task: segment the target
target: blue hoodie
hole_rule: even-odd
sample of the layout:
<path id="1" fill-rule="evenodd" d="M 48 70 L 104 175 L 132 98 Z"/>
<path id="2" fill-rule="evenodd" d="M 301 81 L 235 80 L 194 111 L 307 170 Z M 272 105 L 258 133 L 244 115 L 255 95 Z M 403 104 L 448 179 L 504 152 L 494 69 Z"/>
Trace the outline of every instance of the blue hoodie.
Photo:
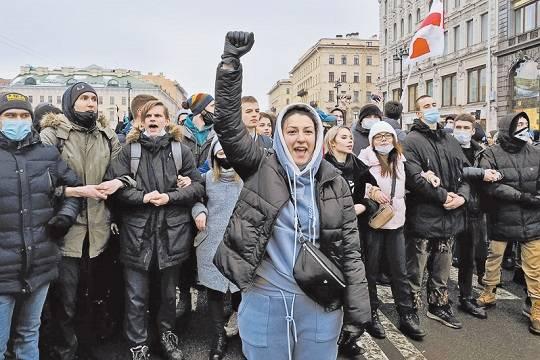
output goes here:
<path id="1" fill-rule="evenodd" d="M 266 256 L 257 270 L 257 274 L 278 289 L 296 294 L 304 294 L 298 286 L 293 275 L 294 264 L 301 247 L 298 239 L 302 235 L 318 245 L 319 233 L 319 210 L 317 206 L 317 200 L 315 176 L 319 169 L 323 156 L 322 150 L 323 144 L 323 129 L 321 121 L 316 111 L 311 107 L 305 104 L 291 104 L 282 110 L 277 119 L 273 147 L 279 163 L 286 171 L 291 191 L 291 199 L 281 210 L 274 225 L 273 232 L 266 249 Z M 282 122 L 285 115 L 290 111 L 297 108 L 304 109 L 311 113 L 316 126 L 316 144 L 313 156 L 308 164 L 301 169 L 294 163 L 285 143 L 282 130 Z M 300 227 L 295 226 L 295 218 L 299 219 Z"/>

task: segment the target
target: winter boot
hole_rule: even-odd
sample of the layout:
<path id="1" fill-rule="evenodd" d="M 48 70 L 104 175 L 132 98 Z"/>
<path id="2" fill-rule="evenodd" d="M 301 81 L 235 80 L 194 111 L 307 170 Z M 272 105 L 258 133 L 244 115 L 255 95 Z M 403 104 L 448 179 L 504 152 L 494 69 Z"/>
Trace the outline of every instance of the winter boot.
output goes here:
<path id="1" fill-rule="evenodd" d="M 218 334 L 216 338 L 214 340 L 211 350 L 209 358 L 209 360 L 220 360 L 224 358 L 227 348 L 227 339 L 226 335 L 224 331 L 222 331 L 222 332 Z"/>
<path id="2" fill-rule="evenodd" d="M 458 308 L 462 311 L 467 313 L 477 318 L 482 319 L 487 319 L 487 315 L 486 311 L 484 307 L 478 305 L 475 299 L 469 298 L 460 298 Z"/>
<path id="3" fill-rule="evenodd" d="M 496 290 L 496 286 L 488 285 L 484 287 L 484 289 L 480 295 L 477 300 L 477 304 L 480 306 L 487 307 L 485 308 L 491 307 L 496 305 L 496 296 L 495 292 Z"/>
<path id="4" fill-rule="evenodd" d="M 171 331 L 167 331 L 162 333 L 160 337 L 160 341 L 163 354 L 167 360 L 183 360 L 183 354 L 178 345 L 178 337 Z"/>
<path id="5" fill-rule="evenodd" d="M 399 328 L 402 333 L 407 336 L 414 340 L 420 341 L 424 337 L 426 336 L 426 332 L 420 327 L 420 322 L 416 310 L 412 310 L 399 315 Z"/>
<path id="6" fill-rule="evenodd" d="M 130 348 L 131 358 L 129 359 L 134 360 L 150 360 L 149 348 L 145 345 L 141 345 L 134 347 Z"/>
<path id="7" fill-rule="evenodd" d="M 374 337 L 380 339 L 384 339 L 386 336 L 385 330 L 381 322 L 380 321 L 377 309 L 375 309 L 371 311 L 371 323 L 368 325 L 366 329 L 369 334 Z"/>
<path id="8" fill-rule="evenodd" d="M 536 335 L 540 335 L 540 300 L 536 299 L 535 298 L 532 302 L 530 320 L 530 324 L 529 328 L 530 332 Z"/>

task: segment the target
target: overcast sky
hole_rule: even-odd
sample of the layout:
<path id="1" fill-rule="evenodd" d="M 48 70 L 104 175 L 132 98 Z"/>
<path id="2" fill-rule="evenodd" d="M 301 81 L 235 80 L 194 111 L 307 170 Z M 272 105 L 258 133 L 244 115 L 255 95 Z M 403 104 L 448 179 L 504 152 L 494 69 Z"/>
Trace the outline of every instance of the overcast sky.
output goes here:
<path id="1" fill-rule="evenodd" d="M 16 1 L 2 1 L 2 29 L 0 33 L 0 77 L 11 78 L 17 75 L 21 65 L 57 67 L 64 66 L 84 67 L 93 64 L 108 68 L 123 68 L 163 74 L 178 81 L 189 94 L 200 91 L 213 93 L 215 69 L 222 51 L 224 36 L 228 30 L 254 31 L 256 43 L 244 61 L 244 93 L 256 96 L 264 109 L 268 106 L 267 92 L 278 79 L 287 78 L 289 72 L 302 54 L 320 38 L 355 32 L 366 38 L 378 33 L 378 0 L 224 0 L 88 0 L 20 0 Z"/>

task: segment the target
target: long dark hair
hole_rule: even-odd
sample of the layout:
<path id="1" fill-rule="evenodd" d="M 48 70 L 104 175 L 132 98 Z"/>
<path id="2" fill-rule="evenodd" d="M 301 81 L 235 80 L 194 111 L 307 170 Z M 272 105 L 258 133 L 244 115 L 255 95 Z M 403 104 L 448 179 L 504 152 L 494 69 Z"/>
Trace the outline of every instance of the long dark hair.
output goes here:
<path id="1" fill-rule="evenodd" d="M 398 142 L 395 136 L 393 134 L 393 138 L 392 142 L 394 147 L 388 155 L 389 156 L 384 156 L 378 153 L 375 149 L 374 145 L 372 145 L 374 151 L 379 161 L 381 168 L 381 176 L 385 177 L 389 177 L 395 174 L 397 175 L 398 166 L 399 160 L 403 153 L 402 147 Z"/>

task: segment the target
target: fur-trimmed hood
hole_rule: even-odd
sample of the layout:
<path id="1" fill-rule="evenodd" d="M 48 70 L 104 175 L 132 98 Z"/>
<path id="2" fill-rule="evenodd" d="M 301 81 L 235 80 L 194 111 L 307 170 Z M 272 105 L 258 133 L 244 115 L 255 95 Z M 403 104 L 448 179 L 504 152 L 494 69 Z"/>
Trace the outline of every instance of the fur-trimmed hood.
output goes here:
<path id="1" fill-rule="evenodd" d="M 165 127 L 165 131 L 171 135 L 175 141 L 180 142 L 183 140 L 183 134 L 182 127 L 175 124 L 171 123 Z M 127 135 L 126 138 L 126 144 L 133 143 L 138 141 L 142 132 L 142 130 L 134 126 Z"/>
<path id="2" fill-rule="evenodd" d="M 42 129 L 49 127 L 57 129 L 62 126 L 68 128 L 79 129 L 83 129 L 79 125 L 75 124 L 67 119 L 66 115 L 62 114 L 46 113 L 43 117 L 40 123 Z M 96 124 L 98 128 L 104 129 L 108 127 L 108 122 L 106 118 L 102 115 L 97 118 Z"/>

